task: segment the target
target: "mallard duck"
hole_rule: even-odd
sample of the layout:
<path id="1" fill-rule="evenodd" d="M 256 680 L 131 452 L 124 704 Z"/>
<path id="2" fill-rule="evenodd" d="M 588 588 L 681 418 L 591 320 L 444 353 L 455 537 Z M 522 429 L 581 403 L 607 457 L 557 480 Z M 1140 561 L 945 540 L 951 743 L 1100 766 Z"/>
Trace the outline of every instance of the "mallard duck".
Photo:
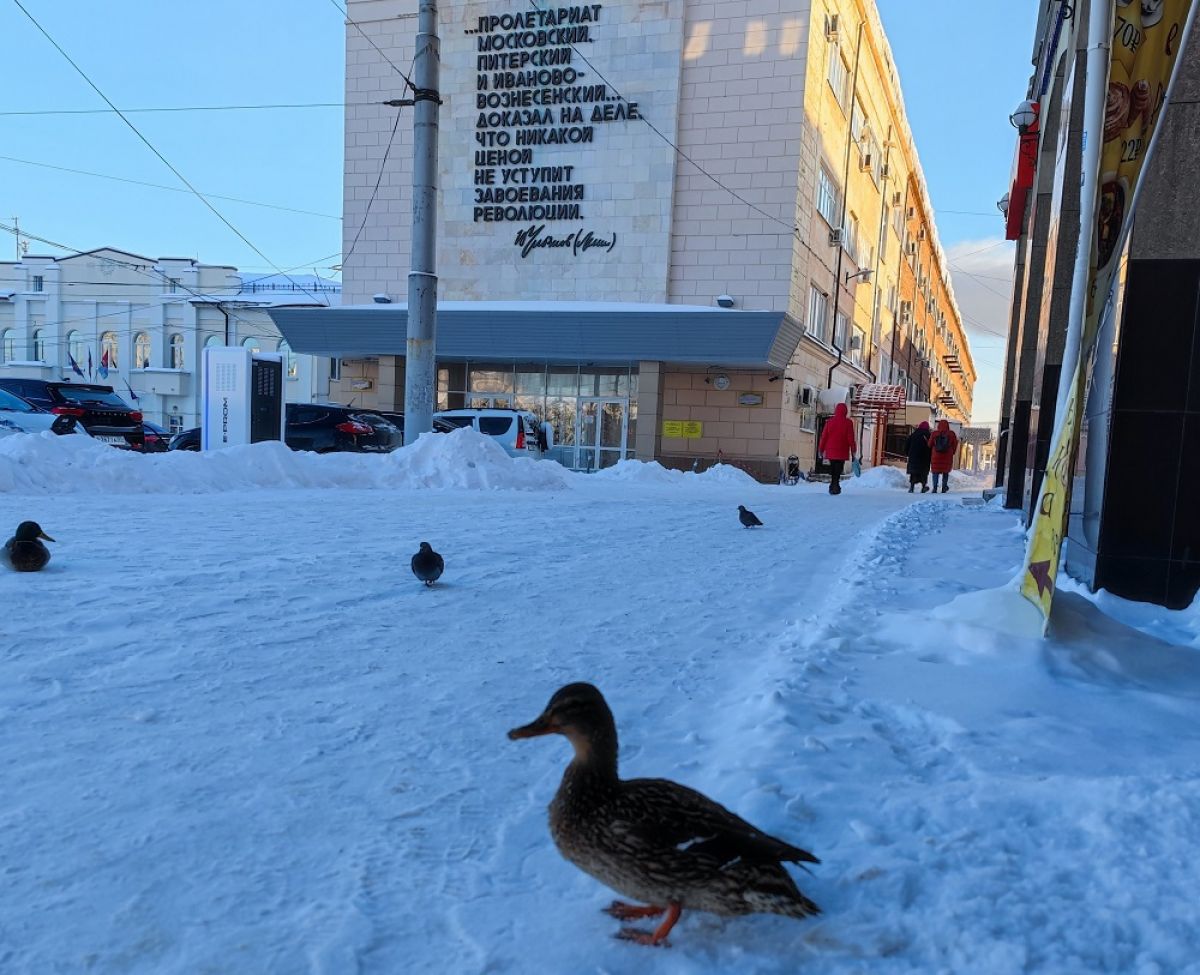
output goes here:
<path id="1" fill-rule="evenodd" d="M 15 570 L 29 572 L 38 571 L 45 567 L 51 558 L 50 553 L 41 540 L 54 541 L 50 536 L 46 535 L 36 522 L 25 521 L 18 526 L 14 536 L 5 543 L 5 556 Z"/>
<path id="2" fill-rule="evenodd" d="M 820 863 L 811 853 L 768 835 L 695 790 L 663 779 L 621 779 L 618 774 L 618 737 L 612 713 L 600 691 L 588 683 L 574 683 L 557 690 L 538 719 L 508 732 L 510 740 L 556 733 L 564 735 L 574 747 L 574 757 L 549 808 L 550 832 L 563 857 L 616 891 L 647 906 L 614 901 L 605 911 L 620 920 L 666 915 L 654 932 L 623 927 L 617 937 L 650 945 L 662 945 L 685 908 L 729 916 L 766 912 L 799 918 L 821 913 L 819 907 L 800 891 L 781 863 Z"/>
<path id="3" fill-rule="evenodd" d="M 440 578 L 444 570 L 444 561 L 442 556 L 433 550 L 429 542 L 421 542 L 418 553 L 414 554 L 411 561 L 411 567 L 414 575 L 428 587 Z"/>

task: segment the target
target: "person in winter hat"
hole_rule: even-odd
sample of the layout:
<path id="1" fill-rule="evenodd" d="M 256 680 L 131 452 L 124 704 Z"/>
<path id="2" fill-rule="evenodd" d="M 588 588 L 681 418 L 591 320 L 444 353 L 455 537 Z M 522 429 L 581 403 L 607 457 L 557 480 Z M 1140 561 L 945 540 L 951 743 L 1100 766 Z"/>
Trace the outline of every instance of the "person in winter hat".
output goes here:
<path id="1" fill-rule="evenodd" d="M 856 441 L 853 421 L 849 419 L 847 406 L 842 402 L 836 406 L 834 416 L 826 422 L 821 434 L 818 445 L 819 452 L 829 463 L 831 470 L 831 478 L 829 494 L 841 494 L 840 481 L 847 461 L 854 458 L 856 450 Z"/>
<path id="2" fill-rule="evenodd" d="M 943 419 L 938 421 L 936 430 L 930 440 L 931 454 L 931 469 L 933 473 L 933 490 L 937 492 L 939 475 L 941 476 L 942 492 L 948 492 L 948 475 L 953 466 L 958 446 L 958 440 L 955 434 L 949 427 L 948 421 Z"/>
<path id="3" fill-rule="evenodd" d="M 907 466 L 910 482 L 909 493 L 913 493 L 915 486 L 920 483 L 923 494 L 929 492 L 928 479 L 931 463 L 931 449 L 930 445 L 931 433 L 928 422 L 924 421 L 910 434 L 906 444 Z"/>

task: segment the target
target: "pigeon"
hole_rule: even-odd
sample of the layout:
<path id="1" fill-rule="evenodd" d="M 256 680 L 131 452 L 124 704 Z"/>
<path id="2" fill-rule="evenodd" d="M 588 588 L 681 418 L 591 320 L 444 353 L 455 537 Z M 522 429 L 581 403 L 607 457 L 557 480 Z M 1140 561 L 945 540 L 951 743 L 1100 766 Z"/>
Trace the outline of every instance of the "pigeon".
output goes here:
<path id="1" fill-rule="evenodd" d="M 4 550 L 6 559 L 15 571 L 32 572 L 42 570 L 50 560 L 50 553 L 41 540 L 55 541 L 47 535 L 36 522 L 25 521 L 18 526 L 14 536 L 5 543 Z"/>
<path id="2" fill-rule="evenodd" d="M 440 578 L 444 570 L 444 561 L 441 555 L 435 552 L 428 542 L 420 542 L 420 551 L 412 557 L 411 566 L 414 575 L 428 587 Z"/>
<path id="3" fill-rule="evenodd" d="M 739 519 L 742 525 L 747 528 L 751 528 L 755 526 L 762 526 L 763 524 L 757 516 L 742 505 L 738 505 L 739 515 Z"/>

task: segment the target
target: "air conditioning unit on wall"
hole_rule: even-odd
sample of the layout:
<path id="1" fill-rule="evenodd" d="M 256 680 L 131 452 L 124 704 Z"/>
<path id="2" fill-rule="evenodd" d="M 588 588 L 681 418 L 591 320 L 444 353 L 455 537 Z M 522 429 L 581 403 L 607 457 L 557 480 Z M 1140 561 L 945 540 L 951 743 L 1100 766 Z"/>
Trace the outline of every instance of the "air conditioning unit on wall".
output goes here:
<path id="1" fill-rule="evenodd" d="M 872 155 L 868 153 L 865 153 L 860 156 L 860 167 L 861 171 L 868 172 L 873 168 L 873 159 Z"/>
<path id="2" fill-rule="evenodd" d="M 829 232 L 829 240 L 830 246 L 838 247 L 842 246 L 845 240 L 845 232 L 840 229 L 836 229 Z"/>
<path id="3" fill-rule="evenodd" d="M 837 42 L 839 35 L 839 17 L 836 13 L 831 15 L 827 14 L 825 18 L 825 36 L 828 42 Z"/>

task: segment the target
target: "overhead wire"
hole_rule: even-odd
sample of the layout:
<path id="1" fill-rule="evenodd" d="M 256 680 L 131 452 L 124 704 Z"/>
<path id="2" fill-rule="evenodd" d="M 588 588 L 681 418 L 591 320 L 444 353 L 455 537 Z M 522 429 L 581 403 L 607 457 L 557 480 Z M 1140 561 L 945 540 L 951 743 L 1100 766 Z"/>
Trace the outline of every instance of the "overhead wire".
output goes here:
<path id="1" fill-rule="evenodd" d="M 316 102 L 310 103 L 233 105 L 176 106 L 126 108 L 120 110 L 126 114 L 145 113 L 172 113 L 269 110 L 291 110 L 321 108 L 345 108 L 345 102 Z M 113 108 L 95 109 L 42 109 L 0 110 L 0 117 L 75 116 L 112 114 Z"/>
<path id="2" fill-rule="evenodd" d="M 282 273 L 281 269 L 213 205 L 150 141 L 137 127 L 111 100 L 30 12 L 24 5 L 22 0 L 11 0 L 46 39 L 138 138 L 208 209 L 254 252 L 266 262 L 268 266 L 275 267 Z M 297 285 L 298 290 L 305 290 Z"/>
<path id="3" fill-rule="evenodd" d="M 124 177 L 78 169 L 42 162 L 0 155 L 0 161 L 9 162 L 74 174 L 104 179 L 153 188 L 176 193 L 191 194 L 188 189 Z M 211 193 L 206 193 L 209 198 L 222 200 L 254 206 L 341 221 L 340 216 L 301 209 L 297 208 Z"/>
<path id="4" fill-rule="evenodd" d="M 210 302 L 213 296 L 197 290 L 174 279 L 161 270 L 154 268 L 147 270 L 139 264 L 95 254 L 95 259 L 151 277 L 157 275 L 164 283 L 171 284 L 198 299 Z M 42 323 L 40 327 L 61 327 L 66 325 L 93 322 L 103 318 L 128 316 L 134 312 L 161 307 L 162 302 L 152 302 L 140 305 L 131 305 L 118 310 L 75 318 Z M 94 254 L 34 234 L 22 228 L 20 236 L 68 252 L 68 257 Z M 251 337 L 278 338 L 278 332 L 252 332 L 254 323 L 238 316 L 235 311 L 224 307 L 222 302 L 222 312 L 240 325 L 245 325 L 248 330 L 244 334 L 239 327 L 239 337 Z M 131 322 L 124 332 L 128 334 L 155 327 L 147 323 L 136 324 Z M 202 326 L 169 326 L 172 331 L 209 331 Z M 0 224 L 0 231 L 16 234 L 17 228 Z M 61 346 L 67 344 L 64 337 L 64 341 L 53 343 Z M 317 302 L 322 303 L 309 293 L 305 292 Z M 263 278 L 256 278 L 247 283 L 252 283 Z"/>

